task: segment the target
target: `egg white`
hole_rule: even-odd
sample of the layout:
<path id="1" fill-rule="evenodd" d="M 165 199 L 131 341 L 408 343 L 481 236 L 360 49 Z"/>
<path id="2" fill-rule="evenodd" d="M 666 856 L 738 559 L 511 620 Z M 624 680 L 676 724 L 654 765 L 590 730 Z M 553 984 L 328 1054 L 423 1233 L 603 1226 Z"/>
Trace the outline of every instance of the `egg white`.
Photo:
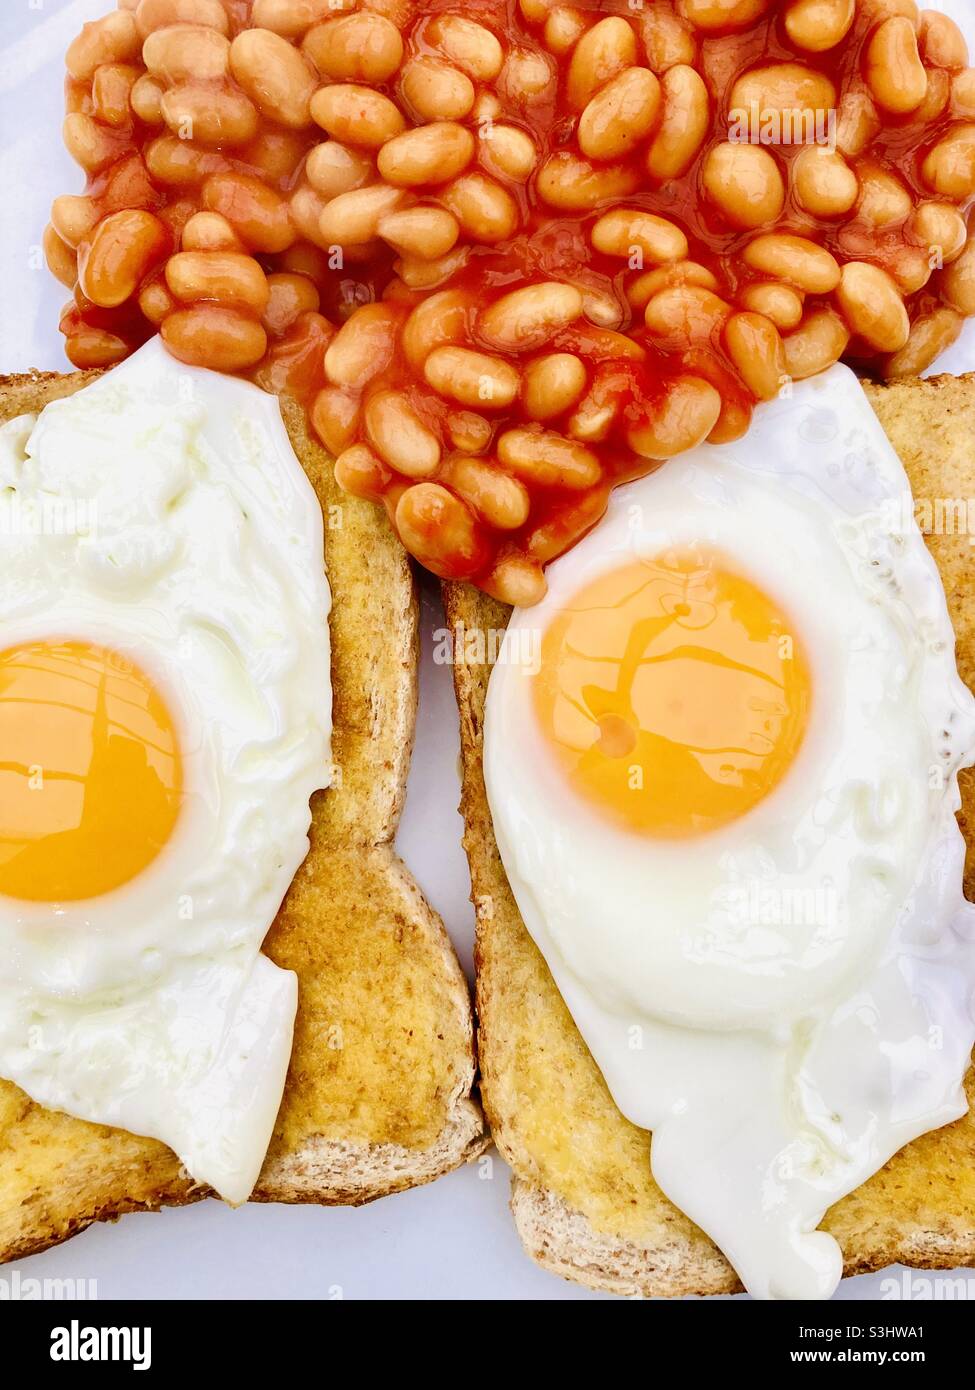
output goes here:
<path id="1" fill-rule="evenodd" d="M 829 1204 L 861 1182 L 908 1140 L 965 1112 L 961 1081 L 972 1047 L 973 911 L 961 896 L 964 844 L 956 822 L 957 770 L 975 761 L 975 703 L 956 673 L 953 636 L 938 572 L 913 521 L 908 480 L 852 373 L 839 365 L 758 411 L 750 434 L 732 445 L 702 447 L 615 493 L 601 526 L 549 570 L 550 592 L 538 607 L 514 613 L 487 695 L 484 774 L 499 848 L 519 908 L 624 1114 L 653 1131 L 652 1166 L 663 1191 L 715 1238 L 754 1293 L 823 1297 L 839 1279 L 841 1260 L 835 1241 L 814 1230 Z M 709 834 L 684 840 L 656 840 L 614 827 L 572 791 L 537 722 L 527 661 L 553 616 L 590 578 L 637 558 L 692 544 L 710 544 L 790 615 L 812 672 L 811 724 L 793 766 L 777 787 L 745 816 Z M 827 904 L 796 919 L 761 904 Z"/>
<path id="2" fill-rule="evenodd" d="M 155 341 L 82 391 L 0 430 L 0 503 L 16 501 L 20 518 L 55 501 L 62 517 L 85 517 L 86 527 L 53 534 L 26 526 L 5 537 L 0 602 L 4 647 L 43 638 L 96 641 L 134 660 L 151 676 L 174 716 L 183 760 L 184 805 L 169 843 L 137 879 L 99 897 L 61 904 L 0 899 L 0 1072 L 44 1105 L 162 1139 L 176 1150 L 193 1176 L 239 1202 L 256 1180 L 283 1090 L 296 1006 L 296 979 L 260 955 L 261 943 L 308 848 L 309 796 L 329 783 L 331 716 L 327 585 L 320 505 L 292 450 L 275 398 L 241 381 L 181 366 Z"/>

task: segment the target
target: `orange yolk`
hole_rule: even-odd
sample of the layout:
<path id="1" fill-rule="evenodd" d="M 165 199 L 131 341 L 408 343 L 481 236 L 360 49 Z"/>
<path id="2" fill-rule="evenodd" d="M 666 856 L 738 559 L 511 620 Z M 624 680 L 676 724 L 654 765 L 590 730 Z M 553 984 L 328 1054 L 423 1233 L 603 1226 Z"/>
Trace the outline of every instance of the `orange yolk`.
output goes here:
<path id="1" fill-rule="evenodd" d="M 181 804 L 182 770 L 177 734 L 168 707 L 149 676 L 117 652 L 87 642 L 40 641 L 0 651 L 0 893 L 35 901 L 79 900 L 103 894 L 133 879 L 154 860 L 171 835 Z"/>
<path id="2" fill-rule="evenodd" d="M 718 828 L 745 814 L 773 790 L 795 759 L 807 725 L 811 694 L 809 670 L 789 620 L 770 598 L 711 551 L 686 550 L 629 563 L 588 583 L 543 634 L 541 667 L 533 679 L 535 709 L 544 732 L 576 792 L 604 816 L 632 830 L 659 837 L 685 837 Z"/>

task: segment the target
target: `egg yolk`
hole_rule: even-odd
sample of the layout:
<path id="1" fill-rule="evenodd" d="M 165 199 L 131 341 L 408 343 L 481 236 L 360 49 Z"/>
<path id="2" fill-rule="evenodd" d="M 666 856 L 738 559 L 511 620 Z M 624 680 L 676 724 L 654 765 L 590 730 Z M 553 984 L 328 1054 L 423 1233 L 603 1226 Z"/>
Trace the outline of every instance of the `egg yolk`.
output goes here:
<path id="1" fill-rule="evenodd" d="M 807 726 L 811 693 L 808 667 L 790 621 L 777 605 L 748 579 L 730 569 L 719 554 L 698 549 L 671 552 L 649 561 L 634 560 L 589 582 L 559 614 L 543 634 L 540 666 L 533 678 L 534 706 L 543 731 L 576 792 L 605 817 L 634 831 L 661 837 L 686 837 L 716 829 L 745 814 L 777 786 L 795 759 Z"/>
<path id="2" fill-rule="evenodd" d="M 132 880 L 151 863 L 171 836 L 181 804 L 182 772 L 178 738 L 167 704 L 147 674 L 118 652 L 86 642 L 40 641 L 0 651 L 0 892 L 20 899 L 57 902 L 95 897 Z"/>

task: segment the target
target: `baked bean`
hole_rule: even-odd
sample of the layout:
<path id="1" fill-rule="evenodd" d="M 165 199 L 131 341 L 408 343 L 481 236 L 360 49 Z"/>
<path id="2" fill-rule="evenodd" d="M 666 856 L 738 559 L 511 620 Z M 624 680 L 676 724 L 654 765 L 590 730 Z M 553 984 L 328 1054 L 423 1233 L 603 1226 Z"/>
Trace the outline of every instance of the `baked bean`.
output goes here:
<path id="1" fill-rule="evenodd" d="M 541 601 L 547 591 L 547 582 L 540 566 L 521 554 L 514 552 L 500 558 L 487 577 L 482 580 L 484 591 L 501 603 L 514 607 L 529 607 Z"/>
<path id="2" fill-rule="evenodd" d="M 184 142 L 191 140 L 207 145 L 232 146 L 243 144 L 255 136 L 258 126 L 258 112 L 244 93 L 229 85 L 218 87 L 211 84 L 186 83 L 165 90 L 161 100 L 162 114 L 169 129 Z"/>
<path id="3" fill-rule="evenodd" d="M 181 249 L 185 251 L 207 251 L 216 250 L 240 252 L 244 250 L 243 244 L 226 218 L 217 213 L 202 210 L 190 217 L 183 228 L 181 240 Z"/>
<path id="4" fill-rule="evenodd" d="M 942 115 L 948 105 L 952 86 L 952 76 L 945 70 L 930 67 L 927 71 L 927 87 L 924 99 L 911 115 L 911 122 L 923 125 L 929 125 Z"/>
<path id="5" fill-rule="evenodd" d="M 650 299 L 661 290 L 677 284 L 694 284 L 716 292 L 718 288 L 717 277 L 708 269 L 696 262 L 688 260 L 678 260 L 642 273 L 626 287 L 626 297 L 634 312 L 642 313 Z"/>
<path id="6" fill-rule="evenodd" d="M 618 398 L 606 397 L 595 382 L 588 393 L 584 396 L 570 416 L 565 427 L 565 432 L 569 438 L 585 443 L 601 443 L 607 439 L 620 413 L 621 403 Z"/>
<path id="7" fill-rule="evenodd" d="M 516 369 L 502 359 L 458 346 L 440 346 L 427 357 L 423 370 L 427 383 L 441 394 L 465 405 L 487 410 L 503 408 L 511 404 L 519 392 L 520 378 Z"/>
<path id="8" fill-rule="evenodd" d="M 530 350 L 541 345 L 580 316 L 583 308 L 583 297 L 578 288 L 555 281 L 546 281 L 509 292 L 481 312 L 477 322 L 477 333 L 484 342 L 497 349 L 510 352 Z"/>
<path id="9" fill-rule="evenodd" d="M 663 114 L 647 153 L 647 171 L 653 178 L 664 181 L 683 176 L 700 149 L 707 131 L 709 118 L 709 99 L 706 85 L 698 72 L 690 66 L 679 64 L 669 68 L 663 75 L 661 83 Z"/>
<path id="10" fill-rule="evenodd" d="M 257 27 L 272 30 L 286 38 L 294 39 L 300 36 L 311 26 L 326 18 L 336 8 L 331 0 L 254 0 L 250 20 Z"/>
<path id="11" fill-rule="evenodd" d="M 696 43 L 693 30 L 672 11 L 661 6 L 653 5 L 641 18 L 640 29 L 648 65 L 656 74 L 662 74 L 676 65 L 693 65 L 696 55 Z"/>
<path id="12" fill-rule="evenodd" d="M 546 47 L 554 54 L 561 57 L 569 52 L 586 31 L 587 23 L 585 15 L 579 10 L 568 6 L 559 6 L 550 11 L 545 21 L 543 36 Z"/>
<path id="13" fill-rule="evenodd" d="M 919 47 L 921 56 L 926 64 L 939 68 L 960 69 L 968 66 L 968 50 L 966 41 L 957 24 L 943 13 L 933 10 L 924 10 L 920 18 Z"/>
<path id="14" fill-rule="evenodd" d="M 948 203 L 923 202 L 918 204 L 908 224 L 907 231 L 910 236 L 939 258 L 940 264 L 948 264 L 960 254 L 965 244 L 967 231 L 964 219 L 955 207 Z"/>
<path id="15" fill-rule="evenodd" d="M 438 469 L 441 457 L 441 446 L 435 434 L 423 424 L 404 393 L 388 390 L 378 392 L 367 401 L 364 412 L 365 424 L 371 442 L 381 457 L 395 470 L 411 478 L 429 477 Z"/>
<path id="16" fill-rule="evenodd" d="M 392 473 L 381 460 L 367 446 L 359 444 L 346 449 L 336 457 L 334 468 L 335 478 L 340 487 L 349 494 L 371 500 L 377 500 L 391 481 Z"/>
<path id="17" fill-rule="evenodd" d="M 330 136 L 344 144 L 372 149 L 377 149 L 404 131 L 405 123 L 402 113 L 390 99 L 368 87 L 351 84 L 337 84 L 320 88 L 312 98 L 310 108 L 312 117 Z"/>
<path id="18" fill-rule="evenodd" d="M 785 198 L 785 186 L 775 158 L 763 146 L 726 142 L 714 145 L 705 157 L 702 167 L 702 186 L 706 194 L 731 225 L 741 228 L 754 228 L 776 220 L 781 214 Z"/>
<path id="19" fill-rule="evenodd" d="M 583 314 L 590 323 L 601 327 L 616 330 L 622 325 L 626 316 L 625 311 L 615 294 L 588 286 L 583 282 L 576 282 L 583 295 Z"/>
<path id="20" fill-rule="evenodd" d="M 221 304 L 205 303 L 178 310 L 168 316 L 161 326 L 161 336 L 169 352 L 179 360 L 190 365 L 204 366 L 217 371 L 236 372 L 256 365 L 265 354 L 268 341 L 263 326 L 249 314 Z"/>
<path id="21" fill-rule="evenodd" d="M 883 258 L 883 268 L 887 270 L 903 294 L 907 295 L 915 293 L 926 285 L 931 276 L 934 266 L 930 263 L 928 253 L 916 246 L 899 243 L 881 248 L 878 253 L 878 259 Z"/>
<path id="22" fill-rule="evenodd" d="M 99 220 L 99 212 L 94 200 L 86 195 L 61 195 L 53 200 L 51 212 L 51 222 L 58 235 L 70 246 L 75 248 L 92 233 Z"/>
<path id="23" fill-rule="evenodd" d="M 920 27 L 920 13 L 914 0 L 860 0 L 859 9 L 862 17 L 872 24 L 876 24 L 890 17 L 900 16 L 909 19 L 915 31 Z"/>
<path id="24" fill-rule="evenodd" d="M 960 200 L 970 197 L 975 191 L 975 124 L 956 124 L 950 128 L 923 160 L 921 170 L 923 179 L 933 191 L 951 199 Z"/>
<path id="25" fill-rule="evenodd" d="M 487 544 L 482 530 L 466 503 L 438 483 L 419 482 L 404 491 L 395 508 L 394 523 L 404 547 L 429 570 L 442 578 L 453 579 L 469 578 L 483 568 L 488 558 Z"/>
<path id="26" fill-rule="evenodd" d="M 637 58 L 636 38 L 632 27 L 624 18 L 611 16 L 599 21 L 581 37 L 573 52 L 566 80 L 566 99 L 571 110 L 582 112 L 600 88 L 625 69 L 634 66 Z"/>
<path id="27" fill-rule="evenodd" d="M 121 337 L 107 330 L 83 324 L 79 331 L 65 335 L 65 353 L 72 365 L 82 370 L 107 368 L 123 360 L 132 351 L 132 346 Z"/>
<path id="28" fill-rule="evenodd" d="M 168 288 L 176 299 L 186 302 L 213 300 L 253 310 L 258 315 L 262 314 L 268 303 L 269 291 L 266 275 L 254 258 L 242 253 L 186 251 L 172 256 L 167 263 L 165 275 Z"/>
<path id="29" fill-rule="evenodd" d="M 577 136 L 579 145 L 585 155 L 593 159 L 610 160 L 622 157 L 649 134 L 657 120 L 661 99 L 660 83 L 652 72 L 643 67 L 631 67 L 624 70 L 599 90 L 586 106 L 579 121 Z"/>
<path id="30" fill-rule="evenodd" d="M 484 26 L 454 14 L 435 16 L 426 27 L 424 37 L 427 42 L 445 54 L 447 58 L 476 81 L 491 82 L 499 75 L 504 59 L 503 50 L 497 38 Z"/>
<path id="31" fill-rule="evenodd" d="M 476 457 L 459 456 L 449 459 L 444 480 L 473 510 L 480 519 L 492 527 L 502 530 L 516 530 L 527 520 L 530 508 L 530 496 L 523 483 L 501 470 L 497 465 Z"/>
<path id="32" fill-rule="evenodd" d="M 130 97 L 133 86 L 140 75 L 140 70 L 134 66 L 121 64 L 106 64 L 99 67 L 96 71 L 92 86 L 93 113 L 99 121 L 116 128 L 127 127 L 131 119 Z"/>
<path id="33" fill-rule="evenodd" d="M 723 343 L 730 359 L 751 394 L 759 400 L 770 400 L 777 395 L 785 375 L 785 359 L 782 341 L 774 322 L 759 313 L 748 311 L 732 314 L 725 324 L 723 331 Z"/>
<path id="34" fill-rule="evenodd" d="M 883 21 L 872 34 L 867 45 L 865 61 L 865 78 L 874 100 L 879 107 L 896 115 L 905 114 L 916 109 L 925 97 L 927 86 L 927 75 L 919 55 L 914 27 L 909 19 L 901 16 L 894 16 Z"/>
<path id="35" fill-rule="evenodd" d="M 960 254 L 941 272 L 939 290 L 944 301 L 964 316 L 975 315 L 975 237 L 968 240 Z"/>
<path id="36" fill-rule="evenodd" d="M 552 431 L 516 428 L 507 430 L 499 436 L 497 445 L 500 462 L 513 473 L 528 483 L 543 487 L 555 486 L 575 490 L 582 490 L 593 486 L 600 479 L 601 469 L 598 458 L 591 450 Z"/>
<path id="37" fill-rule="evenodd" d="M 457 221 L 447 209 L 430 206 L 417 206 L 393 212 L 381 219 L 377 226 L 378 235 L 401 254 L 426 259 L 436 259 L 450 251 L 457 241 L 460 229 Z"/>
<path id="38" fill-rule="evenodd" d="M 380 221 L 403 203 L 404 191 L 384 184 L 375 184 L 339 195 L 326 204 L 319 218 L 319 234 L 325 245 L 353 246 L 371 241 L 377 236 Z"/>
<path id="39" fill-rule="evenodd" d="M 265 117 L 292 129 L 304 129 L 311 121 L 310 104 L 319 80 L 313 66 L 288 40 L 270 30 L 255 28 L 243 30 L 233 41 L 230 51 L 230 67 L 236 81 Z"/>
<path id="40" fill-rule="evenodd" d="M 755 238 L 743 249 L 742 256 L 744 263 L 754 270 L 773 279 L 783 280 L 810 294 L 824 294 L 834 289 L 839 282 L 840 268 L 833 256 L 826 250 L 807 238 L 783 233 L 770 233 Z"/>
<path id="41" fill-rule="evenodd" d="M 360 417 L 358 393 L 329 385 L 317 393 L 311 407 L 311 422 L 316 433 L 328 451 L 337 457 L 353 444 Z M 390 472 L 375 459 L 378 468 L 372 468 L 373 478 L 382 481 L 378 491 L 390 480 Z M 339 473 L 336 466 L 336 479 L 346 491 L 357 492 Z M 363 446 L 358 446 L 374 459 L 374 455 Z M 373 489 L 371 484 L 367 495 L 372 495 Z"/>
<path id="42" fill-rule="evenodd" d="M 857 218 L 871 227 L 879 229 L 902 224 L 912 212 L 912 200 L 910 192 L 900 180 L 879 165 L 861 164 L 857 170 L 860 186 L 860 194 L 856 211 Z"/>
<path id="43" fill-rule="evenodd" d="M 498 79 L 498 88 L 503 97 L 511 103 L 524 106 L 533 104 L 546 96 L 555 83 L 556 77 L 555 65 L 545 54 L 525 49 L 512 49 L 509 53 Z"/>
<path id="44" fill-rule="evenodd" d="M 491 443 L 493 428 L 489 421 L 482 416 L 470 411 L 454 411 L 447 418 L 447 429 L 450 440 L 454 447 L 466 455 L 480 454 L 486 452 Z"/>
<path id="45" fill-rule="evenodd" d="M 747 285 L 739 295 L 740 302 L 745 309 L 765 317 L 780 330 L 788 330 L 796 327 L 801 320 L 803 308 L 803 296 L 797 291 L 784 283 L 764 282 Z"/>
<path id="46" fill-rule="evenodd" d="M 680 0 L 680 13 L 695 27 L 706 31 L 742 29 L 749 26 L 769 8 L 771 0 Z"/>
<path id="47" fill-rule="evenodd" d="M 530 529 L 525 538 L 525 547 L 529 558 L 539 564 L 545 564 L 563 553 L 592 528 L 605 512 L 608 500 L 609 489 L 606 485 L 589 491 L 561 507 L 544 521 Z"/>
<path id="48" fill-rule="evenodd" d="M 164 124 L 162 112 L 162 98 L 165 89 L 161 84 L 147 74 L 142 74 L 134 83 L 130 91 L 130 105 L 133 112 L 138 119 L 148 125 L 156 126 Z"/>
<path id="49" fill-rule="evenodd" d="M 855 0 L 792 0 L 785 10 L 784 21 L 786 31 L 791 41 L 797 46 L 809 52 L 824 52 L 836 46 L 847 34 L 853 21 L 855 9 Z"/>
<path id="50" fill-rule="evenodd" d="M 256 177 L 235 172 L 212 175 L 204 184 L 202 194 L 204 207 L 223 216 L 231 225 L 249 249 L 265 253 L 278 253 L 288 248 L 297 237 L 290 216 L 288 202 Z"/>
<path id="51" fill-rule="evenodd" d="M 949 307 L 940 306 L 915 318 L 905 345 L 888 359 L 885 365 L 885 376 L 889 378 L 917 376 L 927 369 L 943 351 L 947 349 L 959 336 L 964 322 L 962 316 Z"/>
<path id="52" fill-rule="evenodd" d="M 842 216 L 852 208 L 859 194 L 859 185 L 856 175 L 840 154 L 825 147 L 812 145 L 802 148 L 792 164 L 793 186 L 796 199 L 802 209 L 816 217 L 831 218 Z"/>
<path id="53" fill-rule="evenodd" d="M 429 354 L 439 346 L 458 342 L 465 336 L 470 310 L 470 299 L 460 291 L 451 289 L 436 293 L 416 306 L 404 325 L 401 342 L 403 353 L 415 371 L 421 369 Z"/>
<path id="54" fill-rule="evenodd" d="M 403 188 L 432 183 L 444 183 L 456 177 L 472 160 L 475 147 L 474 137 L 464 126 L 451 122 L 435 122 L 400 133 L 385 143 L 379 153 L 377 162 L 380 175 L 388 182 Z"/>
<path id="55" fill-rule="evenodd" d="M 453 251 L 433 260 L 423 260 L 416 258 L 401 258 L 394 264 L 394 268 L 401 281 L 410 290 L 426 290 L 437 287 L 454 274 L 465 264 L 469 255 L 469 249 L 465 247 L 455 247 Z"/>
<path id="56" fill-rule="evenodd" d="M 302 50 L 323 76 L 336 80 L 379 84 L 387 81 L 399 68 L 403 55 L 403 42 L 397 27 L 381 15 L 362 11 L 340 18 L 333 18 L 309 31 L 302 42 Z"/>
<path id="57" fill-rule="evenodd" d="M 282 271 L 302 275 L 312 280 L 320 290 L 334 282 L 334 273 L 330 264 L 330 257 L 320 248 L 306 239 L 296 243 L 280 255 L 277 262 Z"/>
<path id="58" fill-rule="evenodd" d="M 579 357 L 569 353 L 553 353 L 528 363 L 525 369 L 522 388 L 522 399 L 526 414 L 533 420 L 544 421 L 554 418 L 576 404 L 586 387 L 587 375 L 585 365 Z"/>
<path id="59" fill-rule="evenodd" d="M 48 224 L 43 235 L 42 246 L 48 268 L 58 281 L 72 290 L 78 279 L 78 262 L 75 249 L 62 239 L 52 224 Z"/>
<path id="60" fill-rule="evenodd" d="M 661 290 L 648 301 L 644 313 L 644 319 L 648 332 L 663 346 L 679 351 L 691 345 L 710 340 L 731 311 L 729 305 L 717 295 L 702 286 L 690 284 L 677 284 Z"/>
<path id="61" fill-rule="evenodd" d="M 84 24 L 80 33 L 69 45 L 65 58 L 66 70 L 75 80 L 86 83 L 91 81 L 98 67 L 104 64 L 120 63 L 127 64 L 138 60 L 141 46 L 141 40 L 135 16 L 127 11 L 117 11 L 97 20 Z"/>
<path id="62" fill-rule="evenodd" d="M 636 190 L 640 182 L 639 173 L 632 166 L 623 164 L 618 165 L 596 166 L 566 149 L 549 156 L 539 171 L 536 183 L 536 190 L 540 198 L 551 207 L 567 211 L 590 211 L 602 203 L 628 196 Z"/>
<path id="63" fill-rule="evenodd" d="M 496 121 L 500 118 L 502 111 L 501 103 L 495 92 L 483 91 L 476 96 L 474 107 L 471 112 L 471 118 L 474 123 L 480 125 Z"/>
<path id="64" fill-rule="evenodd" d="M 541 24 L 545 21 L 552 0 L 518 0 L 521 13 L 530 24 Z"/>
<path id="65" fill-rule="evenodd" d="M 282 184 L 286 181 L 290 184 L 307 152 L 308 147 L 304 132 L 263 124 L 254 139 L 235 152 L 235 158 L 247 164 L 268 182 Z"/>
<path id="66" fill-rule="evenodd" d="M 894 353 L 904 346 L 909 334 L 909 319 L 903 300 L 894 281 L 883 269 L 865 262 L 850 261 L 844 264 L 835 293 L 838 304 L 851 330 L 877 351 Z"/>
<path id="67" fill-rule="evenodd" d="M 868 92 L 860 90 L 849 90 L 844 94 L 837 112 L 836 131 L 836 146 L 839 152 L 847 158 L 852 158 L 861 153 L 874 138 L 881 128 L 880 118 Z"/>
<path id="68" fill-rule="evenodd" d="M 100 221 L 90 241 L 81 244 L 78 257 L 78 279 L 82 292 L 92 303 L 104 308 L 114 308 L 125 302 L 135 291 L 138 285 L 154 264 L 167 254 L 171 244 L 170 233 L 164 223 L 151 213 L 136 209 L 128 209 L 111 214 Z"/>
<path id="69" fill-rule="evenodd" d="M 387 304 L 367 304 L 356 310 L 339 330 L 326 351 L 324 358 L 325 373 L 333 385 L 356 389 L 385 369 L 393 355 L 400 316 Z"/>
<path id="70" fill-rule="evenodd" d="M 414 0 L 362 0 L 362 8 L 381 15 L 395 25 L 400 33 L 407 28 L 414 14 Z M 355 8 L 355 0 L 346 0 L 350 8 Z"/>
<path id="71" fill-rule="evenodd" d="M 518 222 L 518 208 L 512 197 L 500 184 L 480 173 L 476 172 L 459 177 L 442 191 L 442 199 L 469 238 L 479 243 L 494 244 L 510 237 L 516 229 Z"/>
<path id="72" fill-rule="evenodd" d="M 122 132 L 116 132 L 104 126 L 88 115 L 81 113 L 72 113 L 67 115 L 63 124 L 63 140 L 68 153 L 87 173 L 95 175 L 120 158 L 126 147 L 128 137 Z"/>
<path id="73" fill-rule="evenodd" d="M 409 108 L 420 119 L 426 121 L 457 121 L 467 116 L 473 108 L 476 94 L 473 83 L 465 73 L 443 60 L 424 55 L 411 59 L 403 68 L 400 78 L 402 95 Z"/>
<path id="74" fill-rule="evenodd" d="M 311 186 L 327 200 L 359 187 L 375 176 L 373 162 L 359 151 L 349 148 L 334 140 L 329 140 L 316 145 L 308 154 L 304 172 Z"/>
<path id="75" fill-rule="evenodd" d="M 749 113 L 756 111 L 761 122 L 774 112 L 794 122 L 805 112 L 814 112 L 818 121 L 824 119 L 836 106 L 836 91 L 834 83 L 824 74 L 797 62 L 762 65 L 744 74 L 734 82 L 729 100 L 729 110 Z"/>
<path id="76" fill-rule="evenodd" d="M 330 250 L 336 243 L 325 240 L 321 230 L 321 219 L 326 210 L 332 203 L 310 186 L 298 186 L 291 195 L 290 204 L 290 215 L 292 223 L 300 237 L 322 250 Z"/>
<path id="77" fill-rule="evenodd" d="M 320 304 L 319 292 L 313 281 L 306 276 L 283 271 L 267 275 L 268 299 L 262 317 L 265 328 L 274 336 L 279 336 L 292 326 L 302 313 L 318 311 Z"/>
<path id="78" fill-rule="evenodd" d="M 135 11 L 135 18 L 140 36 L 144 41 L 154 30 L 176 24 L 194 24 L 212 27 L 227 36 L 230 26 L 227 12 L 220 0 L 141 0 Z"/>
<path id="79" fill-rule="evenodd" d="M 138 299 L 139 309 L 148 321 L 158 328 L 169 314 L 175 311 L 178 307 L 176 302 L 166 286 L 164 277 L 160 276 L 146 281 L 139 290 Z"/>
<path id="80" fill-rule="evenodd" d="M 488 172 L 520 182 L 524 181 L 534 168 L 537 158 L 537 150 L 531 137 L 518 127 L 493 123 L 482 130 L 479 145 L 479 160 Z"/>
<path id="81" fill-rule="evenodd" d="M 154 31 L 145 41 L 142 52 L 143 61 L 148 72 L 168 84 L 176 84 L 188 81 L 205 81 L 223 79 L 227 74 L 229 66 L 230 41 L 214 28 L 196 25 L 175 25 Z"/>
<path id="82" fill-rule="evenodd" d="M 953 115 L 969 119 L 975 116 L 975 69 L 967 68 L 953 75 L 950 84 L 950 90 L 951 110 Z"/>
<path id="83" fill-rule="evenodd" d="M 708 381 L 692 375 L 682 375 L 670 382 L 665 393 L 652 414 L 627 431 L 627 441 L 632 449 L 642 457 L 653 459 L 668 458 L 697 446 L 706 439 L 716 423 L 721 409 L 721 395 Z"/>
<path id="84" fill-rule="evenodd" d="M 687 256 L 688 246 L 685 234 L 674 224 L 665 219 L 639 209 L 616 208 L 600 217 L 591 229 L 590 236 L 594 248 L 603 254 L 631 259 L 631 268 L 640 268 L 632 263 L 635 253 L 639 253 L 641 263 L 644 256 L 651 261 L 660 262 L 680 260 Z"/>

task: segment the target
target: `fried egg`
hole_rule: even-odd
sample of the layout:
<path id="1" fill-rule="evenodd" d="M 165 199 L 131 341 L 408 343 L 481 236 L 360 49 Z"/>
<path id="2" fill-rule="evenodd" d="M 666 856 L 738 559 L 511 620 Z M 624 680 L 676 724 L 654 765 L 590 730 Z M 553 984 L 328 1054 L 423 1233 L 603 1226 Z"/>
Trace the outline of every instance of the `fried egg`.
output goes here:
<path id="1" fill-rule="evenodd" d="M 262 941 L 308 848 L 309 796 L 330 780 L 331 706 L 327 585 L 321 507 L 289 443 L 276 399 L 241 381 L 179 364 L 156 341 L 76 394 L 0 430 L 0 624 L 0 1072 L 43 1106 L 161 1140 L 173 1148 L 191 1175 L 233 1202 L 245 1200 L 257 1179 L 280 1103 L 290 1054 L 297 995 L 297 979 L 261 954 Z"/>
<path id="2" fill-rule="evenodd" d="M 605 521 L 548 571 L 549 593 L 537 607 L 515 612 L 491 678 L 485 719 L 484 771 L 498 847 L 518 906 L 623 1115 L 652 1132 L 650 1160 L 658 1186 L 720 1246 L 752 1293 L 762 1297 L 827 1298 L 843 1273 L 841 1249 L 819 1225 L 828 1207 L 863 1182 L 908 1141 L 966 1113 L 962 1082 L 974 1042 L 975 910 L 963 900 L 957 771 L 975 761 L 975 703 L 956 672 L 953 636 L 940 577 L 914 522 L 909 482 L 852 372 L 840 365 L 760 409 L 746 439 L 696 449 L 614 494 Z"/>

